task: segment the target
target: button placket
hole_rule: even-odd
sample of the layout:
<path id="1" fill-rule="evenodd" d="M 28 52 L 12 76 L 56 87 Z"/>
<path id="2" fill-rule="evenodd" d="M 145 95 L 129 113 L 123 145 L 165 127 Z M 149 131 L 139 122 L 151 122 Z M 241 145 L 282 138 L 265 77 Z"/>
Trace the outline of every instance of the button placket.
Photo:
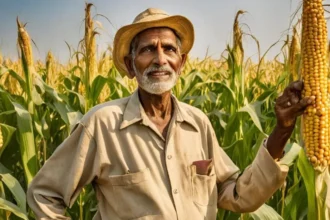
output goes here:
<path id="1" fill-rule="evenodd" d="M 169 132 L 168 135 L 166 139 L 165 148 L 165 162 L 167 167 L 167 171 L 169 179 L 172 196 L 175 208 L 176 210 L 177 208 L 177 216 L 180 216 L 180 207 L 180 198 L 177 196 L 179 192 L 178 187 L 179 185 L 177 184 L 178 180 L 176 169 L 177 169 L 177 163 L 174 152 L 175 152 L 174 147 L 175 149 L 174 142 L 174 135 L 176 127 L 175 121 L 173 121 L 170 126 Z"/>

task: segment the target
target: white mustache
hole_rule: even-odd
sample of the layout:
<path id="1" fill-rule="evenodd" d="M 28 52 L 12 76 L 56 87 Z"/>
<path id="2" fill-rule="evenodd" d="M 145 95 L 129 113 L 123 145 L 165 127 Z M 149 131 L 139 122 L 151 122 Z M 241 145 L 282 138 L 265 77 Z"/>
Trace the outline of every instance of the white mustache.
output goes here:
<path id="1" fill-rule="evenodd" d="M 165 72 L 165 71 L 170 73 L 172 74 L 176 72 L 170 67 L 168 66 L 162 66 L 158 67 L 152 66 L 150 67 L 149 67 L 145 70 L 143 75 L 147 75 L 151 73 L 152 72 L 158 71 L 161 72 Z"/>

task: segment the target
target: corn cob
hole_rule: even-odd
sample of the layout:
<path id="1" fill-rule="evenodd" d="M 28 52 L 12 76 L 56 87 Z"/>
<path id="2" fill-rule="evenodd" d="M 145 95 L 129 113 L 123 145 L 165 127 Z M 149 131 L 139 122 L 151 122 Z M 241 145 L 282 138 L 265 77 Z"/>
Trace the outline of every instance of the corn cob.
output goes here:
<path id="1" fill-rule="evenodd" d="M 302 31 L 302 67 L 301 72 L 304 85 L 303 97 L 315 96 L 315 103 L 307 108 L 303 116 L 303 135 L 307 156 L 314 167 L 319 166 L 327 166 L 330 160 L 329 154 L 328 125 L 327 75 L 327 31 L 326 22 L 324 16 L 324 10 L 322 4 L 322 0 L 303 0 Z"/>

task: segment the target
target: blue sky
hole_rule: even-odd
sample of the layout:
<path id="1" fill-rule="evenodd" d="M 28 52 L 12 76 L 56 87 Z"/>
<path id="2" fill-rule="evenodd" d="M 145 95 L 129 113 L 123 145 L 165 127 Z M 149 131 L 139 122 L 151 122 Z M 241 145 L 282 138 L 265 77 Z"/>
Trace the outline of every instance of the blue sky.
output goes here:
<path id="1" fill-rule="evenodd" d="M 244 10 L 248 12 L 241 17 L 240 21 L 248 25 L 244 27 L 244 31 L 249 31 L 259 40 L 262 51 L 266 51 L 276 41 L 283 40 L 269 52 L 268 58 L 272 59 L 280 50 L 288 30 L 293 12 L 301 5 L 302 0 L 192 0 L 122 0 L 118 1 L 110 0 L 89 0 L 96 6 L 91 10 L 95 14 L 102 14 L 110 20 L 113 26 L 101 16 L 94 17 L 103 26 L 97 39 L 99 52 L 111 45 L 116 31 L 122 26 L 132 22 L 137 14 L 149 7 L 158 7 L 172 14 L 178 14 L 188 17 L 195 26 L 195 43 L 191 53 L 191 57 L 204 57 L 208 48 L 208 54 L 217 59 L 225 48 L 227 43 L 231 41 L 232 35 L 231 29 L 235 15 L 238 10 Z M 81 0 L 0 0 L 0 50 L 3 55 L 13 59 L 17 58 L 16 40 L 17 36 L 16 21 L 17 15 L 23 23 L 27 23 L 26 28 L 37 47 L 34 47 L 34 54 L 35 58 L 44 60 L 46 53 L 50 50 L 54 53 L 55 57 L 63 62 L 68 61 L 69 53 L 65 42 L 76 48 L 84 33 L 84 23 L 83 25 L 85 1 Z M 244 39 L 244 47 L 247 55 L 256 58 L 257 48 L 254 42 L 247 35 Z"/>

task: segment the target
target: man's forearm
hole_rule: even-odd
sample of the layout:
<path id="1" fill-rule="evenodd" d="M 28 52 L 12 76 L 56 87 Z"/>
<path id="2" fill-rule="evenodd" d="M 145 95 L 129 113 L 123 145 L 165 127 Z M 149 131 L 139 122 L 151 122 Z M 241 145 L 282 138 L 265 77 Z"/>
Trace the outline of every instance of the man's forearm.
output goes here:
<path id="1" fill-rule="evenodd" d="M 283 150 L 294 129 L 294 125 L 289 127 L 281 127 L 278 125 L 277 124 L 273 131 L 268 138 L 267 143 L 267 149 L 271 156 L 275 159 L 281 158 L 283 155 Z"/>

